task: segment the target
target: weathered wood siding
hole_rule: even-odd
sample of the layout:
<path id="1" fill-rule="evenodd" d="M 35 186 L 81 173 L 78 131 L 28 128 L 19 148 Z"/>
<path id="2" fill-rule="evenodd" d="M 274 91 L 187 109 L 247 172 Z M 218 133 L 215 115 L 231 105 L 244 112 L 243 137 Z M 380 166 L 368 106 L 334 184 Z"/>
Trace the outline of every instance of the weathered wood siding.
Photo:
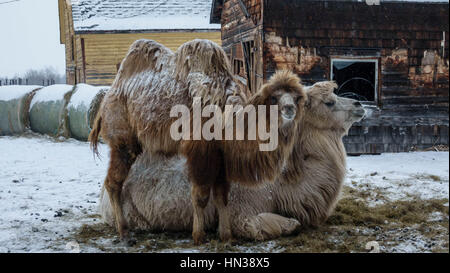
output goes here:
<path id="1" fill-rule="evenodd" d="M 63 18 L 60 18 L 60 28 L 63 27 L 63 32 L 60 33 L 62 42 L 65 44 L 65 50 L 66 72 L 66 82 L 72 85 L 76 83 L 76 69 L 77 65 L 76 60 L 76 51 L 74 33 L 72 17 L 71 15 L 72 13 L 70 2 L 70 0 L 59 0 L 59 5 L 60 15 L 62 12 Z"/>
<path id="2" fill-rule="evenodd" d="M 400 104 L 448 103 L 448 68 L 449 12 L 448 5 L 413 3 L 383 3 L 378 6 L 369 6 L 362 2 L 316 1 L 293 0 L 291 1 L 265 1 L 265 10 L 271 11 L 264 14 L 264 28 L 266 36 L 266 53 L 265 68 L 269 76 L 277 68 L 293 68 L 307 83 L 330 78 L 330 56 L 371 56 L 379 58 L 381 65 L 381 105 Z M 441 44 L 445 37 L 445 51 Z"/>
<path id="3" fill-rule="evenodd" d="M 331 57 L 369 57 L 378 59 L 380 65 L 376 106 L 371 117 L 356 125 L 345 139 L 349 153 L 373 153 L 406 151 L 416 148 L 423 148 L 438 144 L 448 145 L 449 49 L 449 4 L 407 3 L 383 3 L 378 6 L 369 6 L 362 2 L 336 1 L 308 1 L 302 0 L 280 1 L 266 1 L 264 3 L 264 71 L 266 80 L 278 69 L 285 68 L 292 69 L 301 76 L 304 82 L 309 84 L 330 79 Z"/>
<path id="4" fill-rule="evenodd" d="M 260 80 L 258 86 L 278 69 L 291 69 L 301 76 L 304 83 L 309 84 L 330 79 L 331 59 L 336 57 L 353 58 L 365 57 L 378 61 L 378 86 L 374 105 L 370 106 L 372 115 L 353 127 L 344 140 L 349 153 L 357 154 L 366 153 L 399 152 L 425 148 L 440 144 L 448 145 L 449 32 L 449 4 L 411 3 L 383 3 L 378 6 L 368 6 L 364 2 L 311 0 L 272 1 L 268 0 L 234 0 L 216 1 L 217 10 L 213 10 L 214 18 L 221 16 L 223 46 L 232 60 L 244 60 L 242 43 L 252 39 L 259 40 L 257 59 L 258 66 L 251 76 L 239 74 L 247 78 L 255 77 Z M 243 12 L 238 2 L 244 3 L 247 12 Z"/>
<path id="5" fill-rule="evenodd" d="M 240 73 L 236 73 L 247 81 L 253 92 L 259 88 L 263 83 L 263 67 L 262 63 L 263 57 L 263 31 L 262 27 L 263 23 L 263 17 L 262 0 L 225 0 L 223 3 L 223 9 L 221 17 L 222 33 L 222 46 L 230 58 L 231 63 L 234 64 L 236 60 L 240 61 L 244 66 Z M 246 58 L 245 48 L 244 43 L 251 43 L 253 55 Z M 246 65 L 250 65 L 247 71 Z"/>
<path id="6" fill-rule="evenodd" d="M 427 149 L 428 148 L 439 145 L 448 145 L 449 127 L 448 110 L 425 110 L 421 107 L 407 107 L 399 105 L 397 109 L 382 109 L 373 107 L 371 116 L 361 122 L 354 125 L 349 131 L 349 135 L 344 138 L 344 143 L 349 154 L 376 154 L 388 152 L 403 152 Z"/>

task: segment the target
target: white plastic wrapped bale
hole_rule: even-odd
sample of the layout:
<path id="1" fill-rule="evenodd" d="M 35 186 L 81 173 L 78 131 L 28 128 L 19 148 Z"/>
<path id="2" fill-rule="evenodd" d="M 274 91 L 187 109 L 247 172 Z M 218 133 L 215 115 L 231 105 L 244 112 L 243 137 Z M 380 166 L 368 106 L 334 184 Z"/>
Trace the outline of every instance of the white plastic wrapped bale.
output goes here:
<path id="1" fill-rule="evenodd" d="M 92 122 L 95 117 L 98 108 L 97 104 L 99 105 L 105 93 L 110 87 L 98 87 L 92 86 L 85 84 L 78 84 L 75 88 L 75 90 L 70 100 L 68 107 L 69 126 L 70 132 L 72 137 L 79 140 L 86 141 L 92 128 Z"/>
<path id="2" fill-rule="evenodd" d="M 12 135 L 24 133 L 29 126 L 29 110 L 30 102 L 35 92 L 41 88 L 40 86 L 2 86 L 0 89 L 0 135 Z"/>
<path id="3" fill-rule="evenodd" d="M 30 107 L 30 129 L 35 132 L 52 136 L 60 136 L 69 137 L 70 133 L 68 127 L 67 105 L 70 101 L 70 97 L 73 91 L 73 86 L 69 85 L 59 84 L 50 86 L 40 89 L 32 99 Z"/>

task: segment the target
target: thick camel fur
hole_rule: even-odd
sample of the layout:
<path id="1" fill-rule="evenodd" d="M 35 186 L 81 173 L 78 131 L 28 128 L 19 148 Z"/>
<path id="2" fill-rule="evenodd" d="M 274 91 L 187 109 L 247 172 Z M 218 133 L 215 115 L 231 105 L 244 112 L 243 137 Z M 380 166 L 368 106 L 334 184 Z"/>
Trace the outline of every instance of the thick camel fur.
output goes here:
<path id="1" fill-rule="evenodd" d="M 267 183 L 258 188 L 232 184 L 230 192 L 230 216 L 233 236 L 254 240 L 265 240 L 295 233 L 302 227 L 321 225 L 334 210 L 346 172 L 346 154 L 342 139 L 354 122 L 361 120 L 365 113 L 360 103 L 354 100 L 337 97 L 333 92 L 337 85 L 333 82 L 321 82 L 307 89 L 307 101 L 304 116 L 299 127 L 296 141 L 283 173 L 275 183 Z M 125 217 L 133 228 L 152 231 L 187 231 L 192 229 L 193 222 L 189 180 L 186 160 L 183 156 L 168 157 L 161 155 L 141 154 L 134 164 L 125 183 L 123 193 Z M 114 217 L 108 196 L 102 191 L 100 203 L 102 216 L 107 223 L 114 225 Z M 205 210 L 205 228 L 212 230 L 216 228 L 218 218 L 214 206 L 208 205 Z"/>
<path id="2" fill-rule="evenodd" d="M 224 52 L 218 45 L 206 40 L 194 40 L 183 45 L 174 53 L 162 45 L 150 40 L 139 40 L 132 45 L 109 92 L 105 95 L 90 137 L 92 146 L 95 152 L 99 137 L 102 137 L 111 148 L 110 163 L 105 183 L 115 215 L 117 229 L 122 238 L 127 237 L 128 225 L 123 213 L 122 187 L 132 165 L 140 154 L 171 156 L 182 154 L 186 157 L 188 174 L 192 187 L 191 193 L 194 211 L 193 232 L 194 241 L 198 244 L 204 241 L 205 209 L 212 191 L 215 206 L 219 212 L 219 228 L 222 240 L 231 240 L 231 228 L 229 223 L 228 196 L 231 181 L 251 185 L 257 185 L 266 181 L 274 181 L 281 172 L 292 149 L 293 143 L 303 111 L 305 93 L 298 77 L 291 72 L 279 71 L 255 95 L 247 99 L 246 93 L 239 88 L 232 74 L 228 60 Z M 184 105 L 191 109 L 190 122 L 191 126 L 196 123 L 193 119 L 193 103 L 197 97 L 202 98 L 202 105 L 216 105 L 223 111 L 227 103 L 237 103 L 243 106 L 276 105 L 280 108 L 278 115 L 279 128 L 278 135 L 278 147 L 270 152 L 262 152 L 258 150 L 258 145 L 265 142 L 259 139 L 239 141 L 207 140 L 174 140 L 170 133 L 171 125 L 178 119 L 169 117 L 173 106 Z M 263 125 L 269 128 L 269 120 Z M 206 120 L 202 119 L 199 123 L 204 124 Z"/>

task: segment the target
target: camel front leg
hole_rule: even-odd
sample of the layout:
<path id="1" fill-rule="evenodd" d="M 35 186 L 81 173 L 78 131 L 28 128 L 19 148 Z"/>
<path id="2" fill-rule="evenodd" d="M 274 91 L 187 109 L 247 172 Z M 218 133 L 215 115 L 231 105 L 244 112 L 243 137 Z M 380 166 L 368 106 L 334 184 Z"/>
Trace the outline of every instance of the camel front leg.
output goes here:
<path id="1" fill-rule="evenodd" d="M 127 176 L 132 164 L 132 156 L 128 152 L 128 150 L 124 147 L 120 148 L 112 148 L 111 151 L 110 162 L 106 179 L 105 180 L 105 187 L 109 195 L 116 223 L 116 227 L 120 236 L 121 240 L 127 239 L 128 235 L 128 225 L 124 217 L 122 207 L 122 202 L 121 197 L 123 184 Z"/>
<path id="2" fill-rule="evenodd" d="M 193 230 L 192 234 L 194 242 L 194 244 L 199 245 L 206 241 L 205 226 L 205 209 L 208 203 L 210 194 L 211 187 L 207 184 L 205 185 L 201 185 L 193 183 L 191 191 L 192 200 L 194 212 L 193 217 Z"/>
<path id="3" fill-rule="evenodd" d="M 187 163 L 189 178 L 192 185 L 191 194 L 194 211 L 193 220 L 193 234 L 194 243 L 198 245 L 203 243 L 206 238 L 204 229 L 205 225 L 205 209 L 208 203 L 211 189 L 215 184 L 223 164 L 222 156 L 220 152 L 217 148 L 214 143 L 209 142 L 193 141 L 184 144 L 182 150 L 187 159 Z"/>
<path id="4" fill-rule="evenodd" d="M 291 235 L 298 233 L 300 231 L 301 225 L 296 219 L 291 218 L 287 218 L 276 214 L 270 213 L 262 213 L 256 216 L 240 217 L 237 221 L 241 222 L 236 224 L 238 228 L 239 235 L 245 238 L 260 241 L 269 240 Z"/>
<path id="5" fill-rule="evenodd" d="M 225 173 L 224 172 L 224 168 L 221 168 L 221 170 L 215 184 L 214 183 L 213 191 L 214 203 L 219 215 L 219 235 L 222 242 L 227 242 L 232 240 L 232 233 L 230 221 L 230 209 L 228 205 L 228 197 L 230 186 L 226 179 Z"/>

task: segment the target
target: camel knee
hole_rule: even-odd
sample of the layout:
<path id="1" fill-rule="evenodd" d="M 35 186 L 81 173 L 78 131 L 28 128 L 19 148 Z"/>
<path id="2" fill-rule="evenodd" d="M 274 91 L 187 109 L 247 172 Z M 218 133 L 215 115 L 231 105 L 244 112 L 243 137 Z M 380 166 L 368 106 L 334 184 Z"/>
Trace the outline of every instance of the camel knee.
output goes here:
<path id="1" fill-rule="evenodd" d="M 120 181 L 115 180 L 108 177 L 107 177 L 104 182 L 105 188 L 109 194 L 117 192 L 120 192 L 122 188 L 122 183 L 121 185 Z"/>
<path id="2" fill-rule="evenodd" d="M 221 172 L 216 182 L 213 187 L 213 195 L 215 206 L 219 208 L 222 207 L 226 207 L 228 204 L 228 197 L 230 189 L 230 187 L 229 183 L 225 180 L 224 176 Z"/>
<path id="3" fill-rule="evenodd" d="M 196 197 L 195 200 L 195 205 L 203 209 L 206 208 L 207 205 L 209 201 L 209 196 L 202 196 L 200 197 Z"/>
<path id="4" fill-rule="evenodd" d="M 138 151 L 131 152 L 130 148 L 127 145 L 121 144 L 117 146 L 112 148 L 111 149 L 110 159 L 107 177 L 105 182 L 105 186 L 111 188 L 116 186 L 121 187 L 123 182 L 126 178 L 131 167 L 133 163 L 136 158 L 135 155 Z"/>
<path id="5" fill-rule="evenodd" d="M 205 209 L 209 201 L 210 195 L 210 187 L 207 185 L 202 185 L 202 186 L 193 184 L 192 189 L 192 198 L 194 206 L 201 207 L 199 208 Z"/>

